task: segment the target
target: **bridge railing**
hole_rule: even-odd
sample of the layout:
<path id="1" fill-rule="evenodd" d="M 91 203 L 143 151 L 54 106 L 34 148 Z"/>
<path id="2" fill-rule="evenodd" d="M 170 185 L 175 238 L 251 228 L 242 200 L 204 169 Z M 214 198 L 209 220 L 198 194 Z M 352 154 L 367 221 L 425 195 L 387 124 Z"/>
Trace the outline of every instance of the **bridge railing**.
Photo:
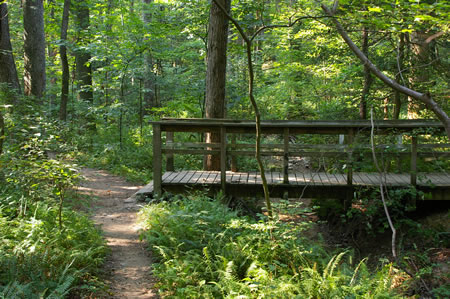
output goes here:
<path id="1" fill-rule="evenodd" d="M 238 134 L 256 134 L 255 122 L 247 120 L 209 119 L 163 119 L 152 122 L 153 128 L 153 180 L 155 193 L 161 194 L 163 162 L 163 154 L 166 154 L 166 171 L 174 171 L 174 154 L 215 155 L 220 155 L 220 174 L 222 191 L 226 192 L 226 182 L 227 160 L 231 157 L 231 171 L 237 171 L 236 156 L 250 156 L 255 154 L 255 144 L 240 144 L 235 141 Z M 275 156 L 282 157 L 283 179 L 283 184 L 289 184 L 289 157 L 317 156 L 322 157 L 344 157 L 346 167 L 347 185 L 352 186 L 355 155 L 371 155 L 371 148 L 368 142 L 372 128 L 370 121 L 262 121 L 261 126 L 263 135 L 278 135 L 282 143 L 262 144 L 262 156 Z M 410 184 L 417 185 L 417 157 L 424 157 L 433 158 L 450 155 L 448 143 L 418 143 L 419 137 L 425 135 L 443 135 L 444 129 L 443 125 L 438 122 L 423 120 L 374 121 L 374 135 L 399 135 L 397 144 L 376 144 L 376 150 L 385 152 L 389 148 L 391 154 L 396 156 L 399 161 L 406 156 L 410 157 Z M 306 134 L 339 135 L 339 144 L 293 144 L 290 140 L 293 136 Z M 220 142 L 216 143 L 194 142 L 175 142 L 173 134 L 178 132 L 213 133 L 219 134 Z M 402 139 L 411 140 L 408 144 L 403 144 Z M 162 137 L 165 132 L 165 144 Z"/>

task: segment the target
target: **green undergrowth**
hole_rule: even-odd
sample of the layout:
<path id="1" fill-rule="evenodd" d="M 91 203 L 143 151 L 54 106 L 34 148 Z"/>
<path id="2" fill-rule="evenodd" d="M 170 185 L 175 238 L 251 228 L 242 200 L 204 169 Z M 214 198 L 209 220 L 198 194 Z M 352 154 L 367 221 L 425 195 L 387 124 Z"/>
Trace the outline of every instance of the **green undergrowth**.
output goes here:
<path id="1" fill-rule="evenodd" d="M 13 218 L 0 214 L 0 298 L 61 298 L 72 292 L 81 293 L 85 291 L 90 292 L 99 287 L 95 282 L 94 274 L 98 271 L 98 267 L 102 264 L 106 251 L 106 245 L 99 232 L 94 227 L 92 222 L 84 215 L 65 209 L 63 213 L 64 228 L 59 230 L 57 220 L 57 210 L 47 204 L 41 204 L 31 208 L 30 214 L 25 217 Z"/>
<path id="2" fill-rule="evenodd" d="M 348 251 L 329 253 L 322 244 L 304 237 L 305 231 L 310 226 L 307 222 L 292 224 L 279 221 L 257 221 L 251 218 L 239 216 L 218 201 L 201 196 L 193 196 L 184 199 L 147 205 L 140 211 L 140 221 L 144 230 L 142 235 L 149 243 L 156 259 L 153 265 L 154 273 L 159 279 L 158 287 L 163 295 L 169 298 L 391 298 L 397 295 L 390 289 L 392 275 L 395 271 L 391 264 L 384 264 L 374 273 L 369 271 L 364 260 L 356 263 Z"/>
<path id="3" fill-rule="evenodd" d="M 80 182 L 76 166 L 57 156 L 60 152 L 72 150 L 73 145 L 62 142 L 66 129 L 55 122 L 47 122 L 37 114 L 32 117 L 20 116 L 20 119 L 14 119 L 15 115 L 8 115 L 8 136 L 3 153 L 0 157 L 0 298 L 64 298 L 68 296 L 77 296 L 86 297 L 100 289 L 104 290 L 104 285 L 96 278 L 107 251 L 106 243 L 100 232 L 89 218 L 77 209 L 86 201 L 74 192 L 74 186 Z M 12 125 L 13 119 L 17 125 Z"/>

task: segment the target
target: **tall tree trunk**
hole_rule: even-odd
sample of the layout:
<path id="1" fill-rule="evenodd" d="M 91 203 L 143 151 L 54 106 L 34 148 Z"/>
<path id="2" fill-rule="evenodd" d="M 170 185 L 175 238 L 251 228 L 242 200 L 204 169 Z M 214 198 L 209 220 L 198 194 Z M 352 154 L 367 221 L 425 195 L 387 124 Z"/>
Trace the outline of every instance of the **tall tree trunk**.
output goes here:
<path id="1" fill-rule="evenodd" d="M 155 79 L 155 74 L 153 70 L 153 58 L 151 54 L 151 48 L 150 46 L 144 55 L 145 66 L 144 87 L 144 92 L 143 94 L 145 105 L 150 108 L 157 107 L 158 105 L 155 92 L 156 88 Z M 150 26 L 152 19 L 152 14 L 151 3 L 153 3 L 153 0 L 143 0 L 144 8 L 143 19 L 145 26 Z"/>
<path id="2" fill-rule="evenodd" d="M 79 91 L 78 96 L 79 99 L 84 101 L 93 102 L 92 73 L 92 68 L 90 63 L 91 55 L 86 49 L 78 49 L 74 52 L 76 64 L 76 78 L 78 82 Z M 74 12 L 79 34 L 78 41 L 78 45 L 82 45 L 88 43 L 90 38 L 88 33 L 90 24 L 90 13 L 88 3 L 85 1 L 78 1 L 73 3 L 73 10 Z"/>
<path id="3" fill-rule="evenodd" d="M 9 25 L 7 4 L 3 2 L 0 6 L 0 83 L 5 83 L 9 85 L 7 86 L 18 93 L 21 93 L 20 86 L 17 71 L 13 55 L 11 43 L 10 38 Z"/>
<path id="4" fill-rule="evenodd" d="M 44 93 L 46 85 L 46 67 L 45 48 L 44 17 L 44 13 L 43 0 L 22 0 L 23 8 L 24 38 L 24 91 L 26 95 L 33 95 L 39 99 L 41 99 Z"/>
<path id="5" fill-rule="evenodd" d="M 225 96 L 227 53 L 228 29 L 228 19 L 225 13 L 224 14 L 214 1 L 211 5 L 208 33 L 207 69 L 206 76 L 206 89 L 205 112 L 206 118 L 225 118 Z M 207 170 L 220 170 L 220 157 L 216 155 L 206 157 L 206 161 L 205 166 Z M 206 136 L 206 142 L 211 143 L 220 142 L 220 135 L 208 133 Z M 219 0 L 218 3 L 228 11 L 230 11 L 231 0 Z"/>
<path id="6" fill-rule="evenodd" d="M 360 119 L 364 119 L 363 120 L 367 119 L 367 98 L 369 94 L 370 88 L 372 84 L 373 80 L 369 67 L 366 65 L 364 65 L 364 81 L 363 88 L 361 96 L 359 111 L 359 113 Z M 364 26 L 363 31 L 363 36 L 362 51 L 368 58 L 369 50 L 369 39 L 368 28 Z"/>
<path id="7" fill-rule="evenodd" d="M 65 44 L 67 40 L 67 35 L 69 19 L 69 13 L 71 0 L 64 0 L 64 4 L 62 21 L 61 28 L 61 39 L 62 43 L 59 48 L 62 68 L 62 79 L 61 96 L 59 116 L 60 120 L 65 121 L 67 118 L 67 106 L 69 94 L 69 79 L 70 73 L 68 60 L 67 53 L 67 48 Z"/>

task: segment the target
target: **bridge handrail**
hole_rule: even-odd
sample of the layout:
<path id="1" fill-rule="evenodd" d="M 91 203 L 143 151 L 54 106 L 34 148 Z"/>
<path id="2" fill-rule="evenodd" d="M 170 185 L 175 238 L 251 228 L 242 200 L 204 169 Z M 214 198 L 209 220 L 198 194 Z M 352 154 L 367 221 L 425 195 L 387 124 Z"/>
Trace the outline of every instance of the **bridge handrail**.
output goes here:
<path id="1" fill-rule="evenodd" d="M 153 126 L 153 155 L 154 189 L 156 193 L 161 194 L 162 174 L 162 153 L 167 154 L 167 170 L 173 170 L 173 154 L 220 154 L 221 166 L 221 179 L 222 189 L 226 191 L 226 162 L 229 154 L 232 158 L 232 170 L 236 170 L 235 157 L 242 155 L 254 155 L 255 144 L 236 144 L 235 134 L 256 134 L 255 121 L 245 120 L 215 119 L 180 119 L 166 118 L 161 120 L 150 122 Z M 327 156 L 339 154 L 347 155 L 347 184 L 352 186 L 353 168 L 353 154 L 359 152 L 370 149 L 366 146 L 356 146 L 353 142 L 357 134 L 369 135 L 372 127 L 371 122 L 362 120 L 326 121 L 263 121 L 261 125 L 263 134 L 278 134 L 283 136 L 283 144 L 262 144 L 263 156 L 283 156 L 283 165 L 284 183 L 289 184 L 288 171 L 288 160 L 290 156 L 314 155 Z M 389 147 L 403 151 L 391 153 L 398 156 L 411 155 L 411 184 L 416 186 L 417 178 L 417 156 L 436 156 L 449 155 L 449 152 L 420 152 L 419 149 L 450 148 L 450 144 L 418 144 L 417 136 L 446 131 L 440 122 L 425 120 L 378 120 L 374 122 L 375 134 L 407 134 L 411 136 L 411 144 L 387 144 L 377 145 L 376 149 L 385 149 Z M 290 144 L 289 135 L 312 134 L 345 135 L 347 143 L 343 144 L 324 145 L 316 144 Z M 212 144 L 188 142 L 187 143 L 173 142 L 173 136 L 174 132 L 220 133 L 221 142 Z M 234 134 L 231 144 L 227 144 L 227 134 Z M 166 145 L 162 145 L 162 132 L 166 132 Z M 330 152 L 330 148 L 335 150 Z M 336 153 L 336 149 L 341 151 Z"/>

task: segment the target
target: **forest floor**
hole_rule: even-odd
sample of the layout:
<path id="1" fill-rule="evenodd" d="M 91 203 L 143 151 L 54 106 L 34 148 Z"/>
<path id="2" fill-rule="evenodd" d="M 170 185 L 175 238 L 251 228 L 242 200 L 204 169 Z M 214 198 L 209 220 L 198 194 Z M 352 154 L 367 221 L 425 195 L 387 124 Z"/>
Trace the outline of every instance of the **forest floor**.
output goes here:
<path id="1" fill-rule="evenodd" d="M 152 289 L 156 279 L 151 276 L 151 258 L 150 253 L 145 247 L 145 243 L 139 240 L 139 229 L 136 223 L 139 207 L 135 200 L 131 197 L 140 187 L 126 181 L 120 177 L 112 175 L 102 170 L 83 168 L 80 172 L 85 179 L 78 188 L 78 192 L 93 197 L 92 207 L 92 219 L 102 230 L 110 251 L 103 269 L 105 281 L 109 287 L 107 298 L 158 298 L 157 290 Z"/>

